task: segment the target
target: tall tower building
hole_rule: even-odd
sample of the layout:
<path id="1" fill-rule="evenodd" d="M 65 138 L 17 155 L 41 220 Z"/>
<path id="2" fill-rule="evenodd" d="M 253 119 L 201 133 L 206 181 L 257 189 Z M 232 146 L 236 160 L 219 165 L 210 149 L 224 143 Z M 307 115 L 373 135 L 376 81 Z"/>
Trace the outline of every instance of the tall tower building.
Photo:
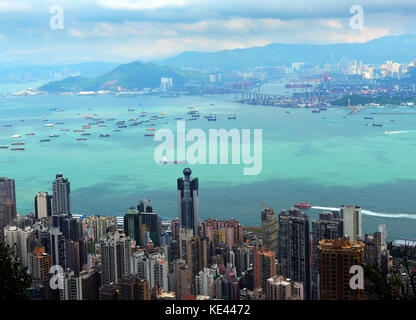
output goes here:
<path id="1" fill-rule="evenodd" d="M 118 283 L 119 279 L 130 274 L 131 268 L 131 244 L 130 239 L 121 235 L 117 234 L 111 234 L 101 240 L 101 249 L 102 271 L 102 286 L 107 285 L 111 283 Z"/>
<path id="2" fill-rule="evenodd" d="M 275 276 L 277 272 L 276 269 L 276 254 L 272 251 L 267 250 L 263 248 L 257 248 L 257 246 L 254 250 L 254 288 L 256 289 L 261 288 L 264 294 L 267 289 L 267 279 Z"/>
<path id="3" fill-rule="evenodd" d="M 55 180 L 52 185 L 53 193 L 53 215 L 67 215 L 71 214 L 70 195 L 70 182 L 65 177 L 64 179 L 62 174 L 57 174 Z"/>
<path id="4" fill-rule="evenodd" d="M 279 221 L 278 254 L 278 259 L 281 266 L 281 271 L 284 276 L 298 282 L 302 282 L 304 287 L 305 299 L 306 300 L 310 299 L 310 251 L 309 228 L 309 217 L 303 212 L 297 209 L 292 209 L 288 211 L 284 209 L 279 215 Z"/>
<path id="5" fill-rule="evenodd" d="M 354 265 L 360 264 L 364 259 L 364 244 L 359 241 L 348 240 L 345 238 L 333 240 L 324 239 L 320 241 L 318 246 L 319 252 L 320 278 L 320 300 L 362 300 L 364 296 L 364 289 L 351 289 L 350 282 L 352 275 L 350 272 L 350 268 Z"/>
<path id="6" fill-rule="evenodd" d="M 343 237 L 343 221 L 340 217 L 340 212 L 321 212 L 318 220 L 312 221 L 312 257 L 311 288 L 311 300 L 319 300 L 319 254 L 318 245 L 320 240 L 325 239 L 337 239 Z"/>
<path id="7" fill-rule="evenodd" d="M 124 217 L 124 232 L 127 236 L 136 241 L 136 245 L 142 245 L 141 232 L 140 217 L 139 212 L 136 208 L 132 207 L 131 207 L 126 213 Z"/>
<path id="8" fill-rule="evenodd" d="M 191 294 L 192 279 L 191 275 L 191 271 L 187 265 L 184 260 L 178 259 L 174 264 L 174 287 L 177 300 L 183 300 L 184 297 Z"/>
<path id="9" fill-rule="evenodd" d="M 263 245 L 267 250 L 271 250 L 277 254 L 278 242 L 278 222 L 276 218 L 275 214 L 273 210 L 265 207 L 261 214 L 261 225 L 263 237 Z"/>
<path id="10" fill-rule="evenodd" d="M 387 247 L 387 229 L 385 224 L 379 224 L 378 228 L 378 232 L 380 232 L 381 236 L 381 245 L 385 247 Z"/>
<path id="11" fill-rule="evenodd" d="M 341 217 L 344 222 L 344 236 L 352 240 L 356 241 L 362 239 L 362 217 L 361 208 L 357 206 L 347 205 L 343 205 L 340 209 Z"/>
<path id="12" fill-rule="evenodd" d="M 16 217 L 16 208 L 15 185 L 15 181 L 6 177 L 0 177 L 0 227 L 1 229 L 12 222 Z"/>
<path id="13" fill-rule="evenodd" d="M 52 197 L 50 194 L 49 196 L 47 192 L 39 192 L 34 199 L 34 208 L 35 218 L 38 219 L 46 218 L 52 215 Z"/>
<path id="14" fill-rule="evenodd" d="M 199 212 L 199 193 L 198 178 L 191 179 L 191 174 L 192 172 L 190 168 L 186 168 L 183 170 L 184 178 L 177 179 L 178 195 L 178 209 L 179 213 L 180 225 L 183 228 L 192 229 L 195 236 L 199 235 L 199 227 L 200 223 Z"/>

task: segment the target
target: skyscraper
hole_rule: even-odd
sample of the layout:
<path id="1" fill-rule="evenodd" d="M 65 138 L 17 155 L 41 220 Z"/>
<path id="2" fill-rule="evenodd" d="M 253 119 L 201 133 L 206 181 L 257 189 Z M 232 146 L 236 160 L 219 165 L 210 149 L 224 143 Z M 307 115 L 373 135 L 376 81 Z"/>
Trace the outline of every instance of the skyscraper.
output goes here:
<path id="1" fill-rule="evenodd" d="M 145 231 L 149 234 L 150 238 L 156 247 L 160 245 L 161 223 L 161 219 L 153 209 L 150 205 L 150 199 L 144 199 L 143 201 L 139 201 L 137 208 L 139 212 L 141 225 L 140 229 L 141 233 L 141 238 L 143 241 Z M 141 245 L 144 246 L 147 244 L 143 242 Z"/>
<path id="2" fill-rule="evenodd" d="M 49 196 L 47 192 L 39 192 L 34 199 L 35 218 L 38 219 L 46 218 L 52 215 L 52 197 L 50 194 Z"/>
<path id="3" fill-rule="evenodd" d="M 261 225 L 263 237 L 263 244 L 266 249 L 275 252 L 277 255 L 278 241 L 278 222 L 274 213 L 273 209 L 267 208 L 265 207 L 261 214 Z"/>
<path id="4" fill-rule="evenodd" d="M 71 214 L 70 195 L 70 182 L 65 177 L 64 179 L 62 174 L 57 174 L 55 180 L 52 185 L 53 193 L 53 215 L 67 215 Z"/>
<path id="5" fill-rule="evenodd" d="M 278 260 L 281 265 L 281 273 L 287 278 L 303 283 L 305 295 L 304 299 L 307 300 L 310 298 L 310 251 L 309 228 L 309 217 L 303 212 L 297 209 L 290 209 L 289 211 L 283 210 L 279 215 L 279 226 L 278 249 Z"/>
<path id="6" fill-rule="evenodd" d="M 11 223 L 16 216 L 16 208 L 15 185 L 15 181 L 6 177 L 0 177 L 0 228 L 3 228 L 7 225 Z"/>
<path id="7" fill-rule="evenodd" d="M 363 299 L 364 293 L 364 289 L 351 289 L 350 282 L 352 275 L 350 272 L 350 268 L 354 265 L 359 265 L 364 260 L 364 244 L 359 241 L 348 240 L 345 238 L 333 240 L 324 239 L 320 241 L 318 246 L 319 252 L 320 278 L 320 300 L 359 300 Z"/>
<path id="8" fill-rule="evenodd" d="M 126 212 L 126 213 L 124 217 L 124 232 L 127 236 L 136 241 L 136 245 L 142 245 L 141 234 L 140 229 L 141 229 L 139 212 L 136 208 L 132 207 Z"/>
<path id="9" fill-rule="evenodd" d="M 102 286 L 107 285 L 111 283 L 118 283 L 119 279 L 125 276 L 130 274 L 131 266 L 131 248 L 130 239 L 122 235 L 116 234 L 109 234 L 106 238 L 101 239 L 101 248 L 102 270 Z"/>
<path id="10" fill-rule="evenodd" d="M 178 194 L 178 207 L 180 223 L 181 228 L 185 228 L 192 229 L 195 235 L 199 235 L 199 227 L 200 223 L 199 212 L 199 205 L 198 178 L 191 179 L 190 177 L 192 172 L 190 168 L 184 168 L 183 173 L 185 178 L 180 178 L 177 180 Z"/>
<path id="11" fill-rule="evenodd" d="M 322 212 L 319 216 L 319 220 L 312 220 L 312 261 L 311 284 L 311 298 L 314 300 L 319 300 L 319 255 L 318 244 L 320 240 L 325 239 L 337 239 L 343 237 L 343 221 L 340 217 L 340 212 Z"/>
<path id="12" fill-rule="evenodd" d="M 344 234 L 343 236 L 347 237 L 351 240 L 356 241 L 362 239 L 362 217 L 361 208 L 357 206 L 347 205 L 343 205 L 340 209 L 341 217 L 344 222 Z"/>
<path id="13" fill-rule="evenodd" d="M 276 255 L 273 251 L 267 250 L 264 248 L 257 248 L 257 246 L 254 250 L 254 289 L 261 288 L 264 294 L 267 288 L 267 279 L 275 276 L 277 272 L 276 269 Z"/>

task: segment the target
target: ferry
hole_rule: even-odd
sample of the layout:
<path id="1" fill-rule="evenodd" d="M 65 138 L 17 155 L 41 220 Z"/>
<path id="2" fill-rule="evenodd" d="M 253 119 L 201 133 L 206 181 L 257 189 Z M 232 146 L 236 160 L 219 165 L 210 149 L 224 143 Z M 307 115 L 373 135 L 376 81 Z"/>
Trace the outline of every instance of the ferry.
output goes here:
<path id="1" fill-rule="evenodd" d="M 11 136 L 11 138 L 15 139 L 20 138 L 21 138 L 21 135 L 16 134 L 16 135 Z"/>
<path id="2" fill-rule="evenodd" d="M 294 207 L 303 208 L 311 208 L 312 206 L 311 204 L 305 203 L 298 203 L 294 204 Z"/>

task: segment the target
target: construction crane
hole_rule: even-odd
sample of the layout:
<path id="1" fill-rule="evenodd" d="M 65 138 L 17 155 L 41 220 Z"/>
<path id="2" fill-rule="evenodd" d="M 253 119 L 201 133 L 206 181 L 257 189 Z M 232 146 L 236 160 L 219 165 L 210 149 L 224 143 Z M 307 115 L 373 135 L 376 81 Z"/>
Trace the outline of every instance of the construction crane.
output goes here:
<path id="1" fill-rule="evenodd" d="M 261 204 L 266 210 L 270 210 L 270 208 L 266 206 L 262 201 Z"/>

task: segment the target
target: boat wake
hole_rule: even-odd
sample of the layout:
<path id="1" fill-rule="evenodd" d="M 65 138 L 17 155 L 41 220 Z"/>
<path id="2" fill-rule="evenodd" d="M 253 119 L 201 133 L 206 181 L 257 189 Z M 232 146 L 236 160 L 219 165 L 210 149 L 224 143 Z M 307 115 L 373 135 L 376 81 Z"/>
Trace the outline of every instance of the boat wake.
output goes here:
<path id="1" fill-rule="evenodd" d="M 405 131 L 386 131 L 383 133 L 388 134 L 398 134 L 411 132 L 413 131 L 407 130 Z"/>
<path id="2" fill-rule="evenodd" d="M 362 214 L 370 216 L 380 217 L 389 218 L 401 218 L 412 219 L 416 219 L 416 214 L 406 213 L 380 213 L 369 210 L 362 210 Z M 312 206 L 312 209 L 323 210 L 334 211 L 338 211 L 341 209 L 339 208 L 330 207 Z"/>

